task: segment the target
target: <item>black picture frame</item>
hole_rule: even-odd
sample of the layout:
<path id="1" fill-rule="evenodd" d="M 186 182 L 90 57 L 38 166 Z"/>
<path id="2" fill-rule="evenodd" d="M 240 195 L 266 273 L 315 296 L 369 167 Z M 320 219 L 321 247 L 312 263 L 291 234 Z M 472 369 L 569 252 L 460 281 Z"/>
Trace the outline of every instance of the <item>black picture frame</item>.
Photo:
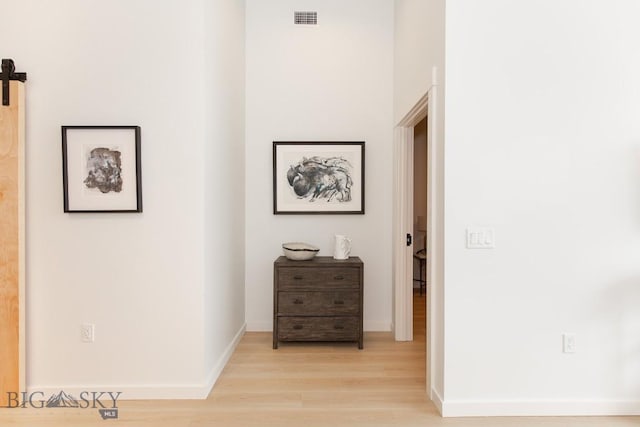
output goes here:
<path id="1" fill-rule="evenodd" d="M 142 212 L 141 153 L 141 126 L 62 126 L 63 198 L 64 213 L 82 213 L 105 212 L 115 213 Z"/>
<path id="2" fill-rule="evenodd" d="M 365 141 L 334 142 L 312 141 L 273 141 L 273 211 L 274 215 L 287 214 L 365 214 Z"/>

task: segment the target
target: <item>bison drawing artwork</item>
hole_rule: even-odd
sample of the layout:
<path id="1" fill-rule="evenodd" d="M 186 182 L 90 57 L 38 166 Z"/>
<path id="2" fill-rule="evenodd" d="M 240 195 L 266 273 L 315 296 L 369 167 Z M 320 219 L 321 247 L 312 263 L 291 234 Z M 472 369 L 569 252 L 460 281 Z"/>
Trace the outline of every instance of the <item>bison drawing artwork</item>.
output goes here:
<path id="1" fill-rule="evenodd" d="M 90 189 L 97 188 L 102 193 L 107 193 L 111 191 L 116 192 L 121 192 L 123 183 L 122 175 L 121 156 L 121 152 L 116 150 L 111 150 L 107 148 L 99 147 L 101 148 L 95 148 L 91 151 L 87 160 L 87 176 L 83 183 Z"/>
<path id="2" fill-rule="evenodd" d="M 330 157 L 326 158 L 318 156 L 314 156 L 309 158 L 304 157 L 297 165 L 291 165 L 287 173 L 287 180 L 297 198 L 302 199 L 307 199 L 312 202 L 322 199 L 328 202 L 347 202 L 351 201 L 351 189 L 353 185 L 352 175 L 352 166 L 348 161 L 341 157 Z"/>

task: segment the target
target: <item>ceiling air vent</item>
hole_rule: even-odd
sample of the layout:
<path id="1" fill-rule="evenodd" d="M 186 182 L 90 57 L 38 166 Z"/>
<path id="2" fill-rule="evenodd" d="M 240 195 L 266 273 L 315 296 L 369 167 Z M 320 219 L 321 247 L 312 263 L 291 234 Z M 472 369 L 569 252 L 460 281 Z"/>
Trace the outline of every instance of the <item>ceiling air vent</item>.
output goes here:
<path id="1" fill-rule="evenodd" d="M 305 11 L 294 11 L 294 24 L 299 25 L 317 25 L 317 12 Z"/>

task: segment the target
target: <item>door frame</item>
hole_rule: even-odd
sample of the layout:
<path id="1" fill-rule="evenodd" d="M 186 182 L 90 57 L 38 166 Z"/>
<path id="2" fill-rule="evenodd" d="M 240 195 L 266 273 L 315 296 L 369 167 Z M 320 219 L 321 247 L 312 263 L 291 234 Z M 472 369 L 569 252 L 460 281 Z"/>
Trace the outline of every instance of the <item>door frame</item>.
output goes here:
<path id="1" fill-rule="evenodd" d="M 436 112 L 437 86 L 435 82 L 396 126 L 394 133 L 394 160 L 393 165 L 394 187 L 393 210 L 393 241 L 394 321 L 393 328 L 396 341 L 413 341 L 413 245 L 406 246 L 406 234 L 413 234 L 413 165 L 414 127 L 427 116 L 427 187 L 426 250 L 427 254 L 426 273 L 427 287 L 426 346 L 427 361 L 426 366 L 426 390 L 431 393 L 431 375 L 433 371 L 436 351 L 431 331 L 435 310 L 434 288 L 436 284 L 433 266 L 437 255 L 434 251 L 436 235 L 434 231 L 434 219 L 432 213 L 437 211 L 436 207 L 437 199 L 435 195 L 435 154 L 434 144 L 436 132 Z"/>

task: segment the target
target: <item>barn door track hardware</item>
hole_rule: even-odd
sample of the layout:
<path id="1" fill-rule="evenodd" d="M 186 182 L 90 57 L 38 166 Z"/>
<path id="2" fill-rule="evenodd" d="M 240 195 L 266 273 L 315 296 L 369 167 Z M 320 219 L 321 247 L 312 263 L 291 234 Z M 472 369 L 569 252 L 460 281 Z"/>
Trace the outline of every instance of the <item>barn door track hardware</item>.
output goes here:
<path id="1" fill-rule="evenodd" d="M 10 87 L 9 82 L 13 80 L 24 82 L 27 80 L 27 74 L 22 72 L 18 73 L 15 72 L 15 65 L 13 59 L 2 59 L 0 78 L 2 82 L 2 106 L 10 106 Z"/>

